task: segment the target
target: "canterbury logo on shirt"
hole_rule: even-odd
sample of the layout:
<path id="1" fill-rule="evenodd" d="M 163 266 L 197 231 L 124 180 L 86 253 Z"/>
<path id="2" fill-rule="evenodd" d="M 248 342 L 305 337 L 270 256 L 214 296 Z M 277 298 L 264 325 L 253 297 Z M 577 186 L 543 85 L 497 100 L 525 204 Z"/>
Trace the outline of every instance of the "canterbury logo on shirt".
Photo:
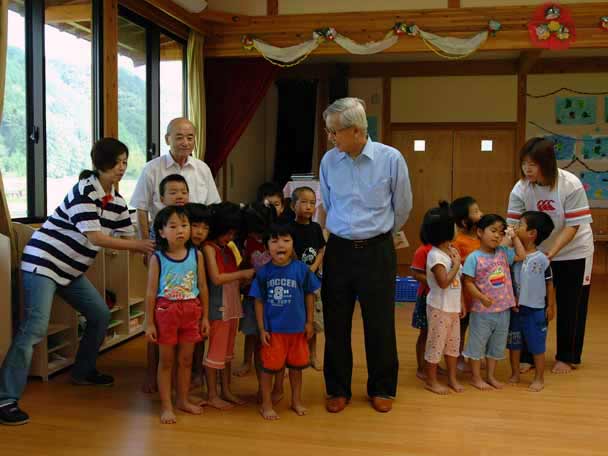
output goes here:
<path id="1" fill-rule="evenodd" d="M 555 209 L 554 205 L 555 201 L 553 200 L 539 200 L 537 203 L 537 207 L 538 211 L 544 212 L 555 211 Z"/>

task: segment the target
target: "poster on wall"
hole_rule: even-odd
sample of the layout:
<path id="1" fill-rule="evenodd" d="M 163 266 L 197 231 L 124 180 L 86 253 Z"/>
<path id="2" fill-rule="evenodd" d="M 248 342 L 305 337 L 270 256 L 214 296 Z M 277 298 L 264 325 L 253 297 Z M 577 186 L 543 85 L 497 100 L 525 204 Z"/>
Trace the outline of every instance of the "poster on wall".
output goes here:
<path id="1" fill-rule="evenodd" d="M 378 120 L 377 116 L 369 116 L 367 117 L 368 125 L 368 134 L 372 141 L 379 141 L 378 134 Z"/>
<path id="2" fill-rule="evenodd" d="M 608 137 L 594 137 L 586 134 L 583 138 L 583 159 L 588 160 L 604 160 L 608 158 Z"/>
<path id="3" fill-rule="evenodd" d="M 575 151 L 576 139 L 570 137 L 558 135 L 549 135 L 544 138 L 551 140 L 554 144 L 554 148 L 556 156 L 556 160 L 569 161 L 573 160 L 575 156 Z"/>
<path id="4" fill-rule="evenodd" d="M 608 207 L 608 172 L 594 172 L 587 171 L 579 173 L 579 177 L 587 194 L 588 199 L 591 207 Z"/>
<path id="5" fill-rule="evenodd" d="M 555 97 L 555 109 L 556 123 L 566 125 L 591 125 L 596 123 L 597 118 L 596 114 L 597 108 L 596 101 L 596 97 L 589 96 L 563 97 Z"/>

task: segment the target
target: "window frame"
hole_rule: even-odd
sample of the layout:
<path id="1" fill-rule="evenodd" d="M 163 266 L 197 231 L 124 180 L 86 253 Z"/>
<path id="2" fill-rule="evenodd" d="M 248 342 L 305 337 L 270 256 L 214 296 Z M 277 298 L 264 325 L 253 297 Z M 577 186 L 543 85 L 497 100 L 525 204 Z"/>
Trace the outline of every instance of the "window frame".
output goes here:
<path id="1" fill-rule="evenodd" d="M 24 0 L 26 88 L 26 171 L 27 199 L 27 216 L 12 218 L 13 221 L 24 223 L 43 223 L 47 218 L 47 158 L 45 60 L 45 2 L 37 0 Z M 146 29 L 146 109 L 147 113 L 146 144 L 146 161 L 159 156 L 162 132 L 160 132 L 160 34 L 164 35 L 181 44 L 182 51 L 183 97 L 182 102 L 182 111 L 187 117 L 188 107 L 187 41 L 119 4 L 118 15 Z M 103 0 L 91 0 L 92 26 L 91 35 L 92 61 L 92 137 L 95 142 L 104 136 L 103 121 L 104 117 L 103 44 Z"/>

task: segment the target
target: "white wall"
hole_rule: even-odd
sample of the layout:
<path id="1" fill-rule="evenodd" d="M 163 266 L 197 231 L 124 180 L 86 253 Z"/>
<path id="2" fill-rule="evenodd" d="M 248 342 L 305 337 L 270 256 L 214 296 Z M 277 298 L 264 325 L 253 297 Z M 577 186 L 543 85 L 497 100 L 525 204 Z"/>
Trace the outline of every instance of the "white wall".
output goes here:
<path id="1" fill-rule="evenodd" d="M 372 116 L 376 117 L 378 128 L 377 127 L 378 134 L 377 141 L 382 141 L 383 103 L 383 91 L 382 78 L 349 78 L 348 85 L 349 96 L 360 98 L 366 103 L 366 111 L 368 118 Z"/>
<path id="2" fill-rule="evenodd" d="M 254 15 L 263 16 L 267 14 L 267 4 L 266 0 L 208 0 L 208 9 L 213 10 L 246 15 Z"/>

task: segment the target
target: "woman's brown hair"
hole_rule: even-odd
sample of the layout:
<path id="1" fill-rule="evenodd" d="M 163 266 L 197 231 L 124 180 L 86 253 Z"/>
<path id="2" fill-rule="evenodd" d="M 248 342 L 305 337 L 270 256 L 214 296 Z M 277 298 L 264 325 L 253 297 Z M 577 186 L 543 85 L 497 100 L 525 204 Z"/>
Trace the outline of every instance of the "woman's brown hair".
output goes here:
<path id="1" fill-rule="evenodd" d="M 543 180 L 543 185 L 548 185 L 551 189 L 555 189 L 558 175 L 558 170 L 553 141 L 540 137 L 536 137 L 527 141 L 520 151 L 520 170 L 522 177 L 525 177 L 522 167 L 524 160 L 527 158 L 538 164 Z"/>

